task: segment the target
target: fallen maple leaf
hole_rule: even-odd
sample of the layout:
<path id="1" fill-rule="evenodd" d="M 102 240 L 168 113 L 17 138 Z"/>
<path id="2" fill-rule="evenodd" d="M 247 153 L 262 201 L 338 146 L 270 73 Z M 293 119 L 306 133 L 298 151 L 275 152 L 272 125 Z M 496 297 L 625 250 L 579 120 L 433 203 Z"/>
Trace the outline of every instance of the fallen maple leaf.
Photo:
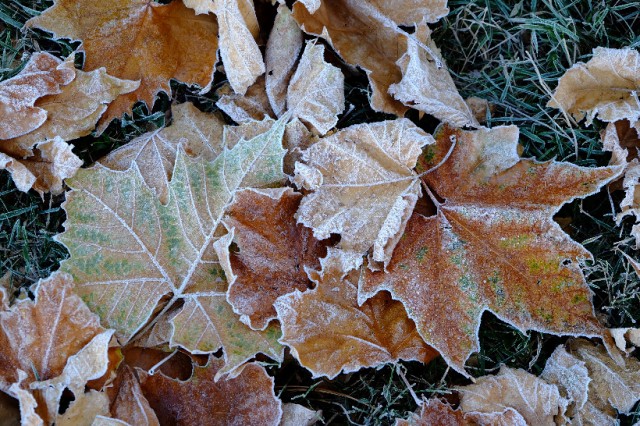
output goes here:
<path id="1" fill-rule="evenodd" d="M 106 324 L 115 329 L 122 344 L 126 343 L 147 324 L 147 330 L 178 302 L 185 304 L 172 320 L 171 343 L 197 353 L 211 353 L 223 348 L 227 369 L 231 371 L 260 352 L 281 360 L 282 348 L 276 343 L 279 336 L 278 328 L 270 328 L 263 332 L 253 331 L 239 321 L 226 301 L 227 284 L 219 262 L 220 256 L 227 256 L 232 234 L 222 235 L 216 232 L 226 210 L 231 204 L 237 192 L 245 188 L 271 185 L 283 180 L 282 161 L 284 154 L 282 139 L 285 121 L 273 122 L 266 132 L 248 140 L 242 139 L 230 148 L 225 148 L 212 162 L 201 156 L 193 160 L 179 148 L 176 158 L 167 203 L 163 204 L 145 184 L 137 165 L 123 172 L 110 170 L 100 165 L 81 171 L 69 184 L 74 190 L 67 194 L 65 231 L 56 238 L 70 250 L 71 257 L 61 265 L 76 278 L 77 291 Z M 151 318 L 161 299 L 166 296 L 168 300 L 162 301 L 162 312 Z"/>
<path id="2" fill-rule="evenodd" d="M 73 358 L 82 356 L 83 350 L 96 339 L 108 339 L 111 332 L 105 330 L 100 326 L 98 317 L 90 312 L 81 299 L 73 291 L 73 283 L 69 274 L 56 273 L 38 283 L 35 301 L 27 300 L 18 301 L 15 305 L 0 312 L 0 344 L 3 349 L 0 353 L 0 389 L 21 400 L 22 417 L 37 416 L 48 422 L 56 417 L 58 408 L 55 396 L 49 397 L 49 407 L 39 404 L 36 408 L 34 396 L 28 390 L 40 388 L 42 383 L 51 380 L 65 382 L 70 373 L 66 366 L 74 363 Z M 77 385 L 72 390 L 76 391 L 78 399 L 84 392 L 84 385 L 93 375 L 78 370 L 74 381 Z M 37 391 L 36 398 L 42 401 L 48 399 Z M 95 364 L 95 368 L 100 369 L 105 365 Z M 38 410 L 32 414 L 26 415 L 32 409 Z M 4 290 L 0 290 L 5 298 Z"/>
<path id="3" fill-rule="evenodd" d="M 332 378 L 342 372 L 347 373 L 357 371 L 365 367 L 374 367 L 401 360 L 414 360 L 427 363 L 439 354 L 426 345 L 415 329 L 415 324 L 408 317 L 402 304 L 394 300 L 387 294 L 379 294 L 362 304 L 357 303 L 357 284 L 362 257 L 358 255 L 348 255 L 330 248 L 328 256 L 321 260 L 323 270 L 319 272 L 306 269 L 317 288 L 302 293 L 298 290 L 276 300 L 275 307 L 284 332 L 281 342 L 289 346 L 293 355 L 316 377 L 325 376 Z"/>
<path id="4" fill-rule="evenodd" d="M 273 379 L 267 375 L 263 367 L 255 364 L 249 364 L 243 367 L 236 377 L 216 382 L 214 378 L 223 364 L 221 360 L 211 357 L 208 364 L 204 367 L 194 365 L 193 375 L 188 381 L 181 381 L 169 378 L 161 373 L 150 375 L 142 370 L 137 370 L 140 377 L 141 387 L 144 395 L 155 412 L 161 424 L 238 425 L 278 425 L 282 414 L 281 401 L 275 397 L 273 386 Z"/>
<path id="5" fill-rule="evenodd" d="M 390 291 L 393 297 L 403 303 L 425 341 L 439 352 L 453 368 L 465 375 L 464 363 L 470 354 L 479 349 L 477 334 L 483 312 L 488 310 L 521 330 L 533 329 L 555 334 L 601 336 L 604 330 L 594 315 L 590 292 L 577 261 L 590 257 L 590 253 L 564 233 L 552 218 L 561 206 L 577 197 L 589 196 L 621 172 L 621 167 L 587 168 L 552 161 L 543 163 L 520 158 L 517 151 L 518 128 L 511 126 L 467 132 L 445 126 L 438 132 L 436 145 L 427 149 L 421 158 L 419 170 L 428 170 L 445 160 L 441 166 L 423 176 L 425 187 L 438 211 L 432 218 L 414 214 L 396 248 L 386 272 L 366 272 L 361 282 L 359 297 L 361 303 L 381 290 Z"/>
<path id="6" fill-rule="evenodd" d="M 86 54 L 84 68 L 90 71 L 104 66 L 110 75 L 123 79 L 141 81 L 138 89 L 131 93 L 119 96 L 109 107 L 100 121 L 99 129 L 103 130 L 110 121 L 132 111 L 135 101 L 141 100 L 151 108 L 156 94 L 160 91 L 170 92 L 169 80 L 174 79 L 207 88 L 212 80 L 214 64 L 216 60 L 218 27 L 214 18 L 207 16 L 196 16 L 194 11 L 184 6 L 183 1 L 174 1 L 167 5 L 160 4 L 151 0 L 113 0 L 106 3 L 100 0 L 93 0 L 80 2 L 73 0 L 57 0 L 54 5 L 26 23 L 26 28 L 37 27 L 53 33 L 55 38 L 66 38 L 82 41 L 82 48 Z"/>
<path id="7" fill-rule="evenodd" d="M 611 122 L 626 119 L 634 123 L 640 118 L 640 104 L 638 100 L 637 93 L 640 86 L 640 55 L 634 48 L 614 49 L 598 47 L 593 50 L 593 57 L 586 63 L 577 63 L 560 78 L 557 88 L 547 106 L 561 109 L 579 121 L 586 117 L 586 124 L 590 125 L 596 115 L 600 120 Z"/>
<path id="8" fill-rule="evenodd" d="M 379 0 L 339 0 L 333 1 L 319 0 L 312 2 L 296 2 L 293 7 L 293 15 L 304 31 L 310 34 L 324 38 L 348 64 L 361 66 L 366 72 L 373 91 L 371 102 L 374 109 L 399 115 L 403 115 L 407 108 L 391 97 L 388 93 L 389 86 L 402 80 L 402 74 L 396 63 L 407 50 L 407 40 L 411 37 L 398 26 L 411 26 L 423 21 L 433 23 L 448 13 L 445 0 L 422 1 L 410 0 L 399 2 L 387 2 Z M 306 4 L 312 8 L 307 9 Z"/>
<path id="9" fill-rule="evenodd" d="M 226 227 L 234 232 L 234 240 L 238 246 L 240 252 L 231 254 L 229 267 L 226 273 L 229 283 L 227 299 L 243 322 L 257 330 L 265 329 L 270 321 L 276 318 L 276 312 L 273 304 L 278 297 L 296 290 L 306 290 L 311 283 L 306 275 L 306 268 L 313 269 L 320 267 L 319 258 L 326 255 L 326 243 L 318 242 L 312 235 L 311 230 L 296 223 L 294 215 L 303 196 L 288 188 L 262 190 L 246 190 L 239 193 L 223 221 Z"/>
<path id="10" fill-rule="evenodd" d="M 29 59 L 23 70 L 13 78 L 0 82 L 0 123 L 0 139 L 9 139 L 21 136 L 34 130 L 43 124 L 47 118 L 47 111 L 35 105 L 36 100 L 46 95 L 60 93 L 61 87 L 70 83 L 75 77 L 74 71 L 63 65 L 61 61 L 48 53 L 34 53 Z"/>
<path id="11" fill-rule="evenodd" d="M 138 137 L 98 161 L 110 169 L 124 171 L 136 164 L 146 184 L 155 191 L 163 203 L 167 203 L 169 192 L 169 186 L 176 158 L 178 147 L 181 146 L 188 155 L 195 157 L 201 155 L 208 160 L 212 160 L 221 152 L 222 148 L 224 121 L 216 114 L 203 113 L 190 103 L 185 103 L 172 107 L 173 120 L 170 126 L 146 133 Z"/>
<path id="12" fill-rule="evenodd" d="M 158 426 L 159 424 L 156 414 L 143 394 L 139 383 L 133 371 L 128 365 L 123 365 L 119 372 L 117 381 L 114 387 L 115 391 L 115 395 L 111 399 L 111 415 L 115 418 L 127 422 L 127 424 L 139 426 Z"/>
<path id="13" fill-rule="evenodd" d="M 421 192 L 418 176 L 413 170 L 422 147 L 433 142 L 433 138 L 406 119 L 390 121 L 354 125 L 322 139 L 303 152 L 302 157 L 303 163 L 296 164 L 296 174 L 293 180 L 296 185 L 315 191 L 304 197 L 297 213 L 298 222 L 313 229 L 315 238 L 326 239 L 334 232 L 342 236 L 339 247 L 351 251 L 363 253 L 373 246 L 372 260 L 387 263 Z"/>

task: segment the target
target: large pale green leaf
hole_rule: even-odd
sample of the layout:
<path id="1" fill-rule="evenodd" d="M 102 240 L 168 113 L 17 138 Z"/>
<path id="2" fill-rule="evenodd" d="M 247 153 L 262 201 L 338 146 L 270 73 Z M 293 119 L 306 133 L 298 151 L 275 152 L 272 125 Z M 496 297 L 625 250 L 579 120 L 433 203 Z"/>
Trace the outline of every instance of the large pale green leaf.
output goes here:
<path id="1" fill-rule="evenodd" d="M 234 358 L 239 364 L 259 351 L 279 358 L 282 350 L 275 346 L 274 329 L 256 333 L 228 316 L 231 311 L 217 302 L 224 299 L 227 286 L 217 253 L 226 253 L 233 237 L 217 230 L 226 208 L 232 203 L 235 193 L 243 188 L 268 186 L 284 179 L 282 138 L 287 116 L 264 132 L 248 140 L 241 140 L 230 149 L 225 148 L 215 160 L 209 162 L 203 157 L 192 159 L 179 148 L 165 206 L 145 183 L 136 164 L 126 171 L 114 171 L 99 165 L 81 172 L 68 183 L 74 189 L 68 195 L 65 207 L 68 217 L 65 231 L 58 239 L 70 250 L 71 256 L 61 268 L 74 276 L 78 293 L 109 327 L 116 329 L 122 344 L 128 341 L 150 321 L 158 320 L 177 302 L 184 302 L 183 311 L 174 316 L 172 341 L 196 352 L 212 352 L 224 347 L 226 358 Z"/>

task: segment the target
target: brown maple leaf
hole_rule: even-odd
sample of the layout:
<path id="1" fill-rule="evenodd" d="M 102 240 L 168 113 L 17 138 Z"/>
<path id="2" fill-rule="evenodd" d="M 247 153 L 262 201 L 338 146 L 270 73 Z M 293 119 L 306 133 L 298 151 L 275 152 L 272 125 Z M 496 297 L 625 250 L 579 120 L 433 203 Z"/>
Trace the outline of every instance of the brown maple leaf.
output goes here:
<path id="1" fill-rule="evenodd" d="M 198 16 L 180 1 L 174 1 L 166 6 L 150 0 L 113 0 L 106 2 L 99 0 L 82 1 L 70 0 L 57 0 L 53 6 L 27 22 L 26 27 L 38 27 L 53 33 L 56 38 L 66 38 L 82 41 L 82 48 L 86 54 L 84 69 L 91 71 L 104 66 L 109 74 L 122 79 L 140 81 L 140 88 L 129 94 L 120 96 L 111 104 L 100 122 L 100 129 L 104 129 L 112 119 L 121 117 L 123 113 L 130 113 L 134 103 L 140 99 L 151 108 L 154 98 L 159 91 L 170 93 L 169 79 L 175 79 L 206 88 L 211 83 L 216 59 L 218 27 L 214 18 L 206 15 Z"/>
<path id="2" fill-rule="evenodd" d="M 288 188 L 268 190 L 245 190 L 236 195 L 235 202 L 229 209 L 223 221 L 226 227 L 234 233 L 234 241 L 238 244 L 239 252 L 231 254 L 229 267 L 226 272 L 229 283 L 227 298 L 237 314 L 241 315 L 241 320 L 255 329 L 265 329 L 270 321 L 276 318 L 276 312 L 273 304 L 279 296 L 298 290 L 306 290 L 311 283 L 306 275 L 306 269 L 317 269 L 320 265 L 318 258 L 325 256 L 328 241 L 320 242 L 313 237 L 311 230 L 297 223 L 294 215 L 303 196 Z"/>
<path id="3" fill-rule="evenodd" d="M 449 157 L 441 166 L 423 176 L 425 189 L 437 207 L 437 215 L 430 217 L 414 214 L 396 248 L 387 272 L 367 273 L 361 282 L 359 298 L 361 302 L 381 290 L 386 290 L 403 303 L 425 341 L 439 351 L 452 367 L 465 375 L 464 362 L 471 353 L 478 350 L 477 332 L 483 311 L 488 310 L 522 330 L 533 329 L 556 334 L 602 336 L 603 330 L 594 315 L 590 292 L 578 264 L 579 259 L 590 258 L 590 253 L 561 230 L 552 217 L 564 203 L 593 193 L 621 172 L 621 167 L 585 168 L 566 163 L 550 162 L 541 163 L 520 158 L 517 151 L 518 129 L 512 126 L 468 132 L 445 127 L 438 132 L 436 147 L 427 148 L 420 161 L 420 170 L 427 170 L 439 164 L 452 149 Z"/>
<path id="4" fill-rule="evenodd" d="M 357 303 L 357 284 L 360 273 L 361 256 L 349 254 L 329 248 L 329 255 L 321 261 L 323 270 L 319 272 L 308 270 L 309 276 L 316 285 L 315 289 L 302 293 L 297 290 L 278 299 L 275 305 L 283 331 L 282 342 L 290 347 L 292 353 L 315 377 L 322 376 L 334 377 L 341 372 L 346 373 L 401 360 L 417 360 L 428 364 L 438 353 L 424 343 L 401 303 L 395 301 L 386 293 L 378 294 L 362 304 Z"/>

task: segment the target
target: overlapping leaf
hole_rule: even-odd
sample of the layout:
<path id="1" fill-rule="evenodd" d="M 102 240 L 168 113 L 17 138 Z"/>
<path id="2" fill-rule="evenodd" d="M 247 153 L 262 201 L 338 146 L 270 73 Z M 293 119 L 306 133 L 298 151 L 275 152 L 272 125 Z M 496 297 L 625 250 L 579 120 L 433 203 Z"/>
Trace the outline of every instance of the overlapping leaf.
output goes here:
<path id="1" fill-rule="evenodd" d="M 0 128 L 0 139 L 8 139 L 21 136 L 34 130 L 43 124 L 47 118 L 47 111 L 34 105 L 37 100 L 46 95 L 60 93 L 61 87 L 71 82 L 75 76 L 74 70 L 65 66 L 55 57 L 47 53 L 35 53 L 29 60 L 22 71 L 16 76 L 0 83 L 0 120 L 3 124 Z"/>
<path id="2" fill-rule="evenodd" d="M 165 5 L 149 0 L 114 0 L 107 2 L 96 0 L 78 2 L 74 0 L 57 0 L 51 8 L 27 22 L 27 27 L 37 27 L 52 32 L 55 37 L 81 40 L 86 56 L 84 68 L 91 71 L 104 66 L 109 74 L 122 79 L 140 81 L 140 88 L 129 94 L 119 96 L 110 106 L 101 120 L 100 129 L 104 128 L 112 119 L 121 117 L 123 113 L 130 113 L 135 101 L 141 100 L 151 107 L 158 91 L 170 92 L 169 79 L 175 79 L 206 88 L 212 80 L 213 68 L 216 60 L 218 28 L 214 18 L 206 15 L 197 16 L 179 0 Z"/>
<path id="3" fill-rule="evenodd" d="M 446 127 L 439 131 L 436 145 L 426 150 L 420 161 L 422 171 L 432 168 L 446 158 L 444 164 L 424 176 L 424 180 L 438 213 L 430 218 L 414 214 L 396 248 L 387 272 L 367 273 L 361 283 L 359 299 L 363 301 L 381 290 L 386 290 L 403 303 L 425 341 L 439 351 L 454 369 L 464 373 L 464 362 L 471 353 L 478 350 L 477 332 L 482 314 L 486 309 L 522 330 L 534 329 L 557 334 L 600 336 L 603 330 L 594 315 L 590 292 L 578 264 L 578 260 L 590 257 L 589 252 L 565 234 L 551 217 L 564 203 L 593 193 L 622 171 L 620 167 L 598 168 L 583 168 L 567 163 L 550 162 L 542 163 L 520 158 L 517 152 L 518 128 L 511 126 L 467 132 Z"/>
<path id="4" fill-rule="evenodd" d="M 167 296 L 170 300 L 163 303 L 161 317 L 179 300 L 185 304 L 173 320 L 172 342 L 195 352 L 214 352 L 223 347 L 229 372 L 260 351 L 277 359 L 281 358 L 281 350 L 276 343 L 279 332 L 271 328 L 263 332 L 252 331 L 238 320 L 226 301 L 227 284 L 220 266 L 220 256 L 227 256 L 232 235 L 221 236 L 217 231 L 226 209 L 232 202 L 238 190 L 277 183 L 284 177 L 282 170 L 284 121 L 277 121 L 266 132 L 248 140 L 241 140 L 230 149 L 226 148 L 211 162 L 202 156 L 192 160 L 179 148 L 169 189 L 168 203 L 163 204 L 146 185 L 136 165 L 123 172 L 110 170 L 102 166 L 81 171 L 69 184 L 75 190 L 69 193 L 65 205 L 68 217 L 65 232 L 57 237 L 70 250 L 71 258 L 63 263 L 62 269 L 71 273 L 76 279 L 77 291 L 100 316 L 103 322 L 116 330 L 122 343 L 127 342 L 150 320 L 162 298 Z"/>
<path id="5" fill-rule="evenodd" d="M 399 115 L 403 115 L 407 108 L 391 97 L 388 93 L 389 86 L 402 80 L 402 72 L 395 64 L 407 50 L 407 42 L 410 36 L 400 29 L 399 25 L 410 26 L 423 21 L 434 22 L 447 14 L 446 0 L 420 1 L 409 0 L 391 3 L 378 0 L 343 0 L 335 1 L 320 0 L 312 2 L 299 1 L 294 4 L 294 16 L 305 32 L 321 37 L 328 41 L 347 63 L 361 67 L 366 71 L 373 91 L 371 102 L 374 109 Z"/>
<path id="6" fill-rule="evenodd" d="M 373 246 L 373 260 L 388 263 L 392 253 L 420 194 L 419 179 L 413 170 L 422 147 L 433 142 L 433 138 L 404 118 L 393 121 L 355 125 L 340 131 L 313 144 L 302 156 L 303 163 L 296 164 L 295 185 L 316 191 L 304 197 L 297 213 L 298 222 L 313 229 L 316 238 L 327 239 L 333 232 L 341 235 L 340 247 L 346 250 L 363 253 Z"/>
<path id="7" fill-rule="evenodd" d="M 255 329 L 265 329 L 270 321 L 277 317 L 273 304 L 278 297 L 296 290 L 305 291 L 311 283 L 306 275 L 306 269 L 316 269 L 320 267 L 319 258 L 326 255 L 326 243 L 320 242 L 313 238 L 309 229 L 297 224 L 294 215 L 303 196 L 287 188 L 261 191 L 247 190 L 239 193 L 224 220 L 226 227 L 234 231 L 234 237 L 239 249 L 239 253 L 232 253 L 230 257 L 230 269 L 227 273 L 230 283 L 227 293 L 227 299 L 242 320 Z"/>
<path id="8" fill-rule="evenodd" d="M 288 345 L 296 358 L 316 376 L 334 377 L 341 372 L 350 372 L 401 360 L 415 360 L 427 363 L 437 356 L 437 352 L 427 346 L 415 329 L 415 324 L 408 317 L 402 304 L 394 300 L 387 294 L 378 294 L 359 306 L 357 298 L 357 284 L 362 257 L 358 255 L 346 255 L 334 249 L 329 249 L 329 255 L 322 260 L 322 272 L 307 270 L 316 285 L 315 289 L 302 293 L 298 290 L 279 298 L 275 305 L 283 330 L 282 342 Z"/>
<path id="9" fill-rule="evenodd" d="M 35 301 L 27 300 L 20 301 L 10 308 L 5 308 L 0 314 L 0 343 L 3 349 L 0 353 L 0 389 L 19 399 L 21 403 L 23 412 L 30 410 L 28 406 L 35 401 L 28 389 L 41 387 L 42 382 L 50 380 L 70 384 L 67 365 L 74 364 L 73 357 L 79 357 L 93 340 L 108 341 L 111 334 L 100 326 L 98 317 L 91 313 L 82 300 L 73 291 L 73 283 L 69 275 L 62 273 L 56 273 L 47 279 L 39 282 Z M 50 406 L 38 404 L 37 413 L 31 414 L 47 421 L 53 421 L 58 413 L 57 398 L 53 396 L 48 400 Z M 75 364 L 76 375 L 73 381 L 79 386 L 73 388 L 79 399 L 84 393 L 84 384 L 95 375 Z M 99 369 L 107 367 L 96 361 L 94 368 Z M 37 398 L 44 401 L 38 393 Z"/>
<path id="10" fill-rule="evenodd" d="M 236 377 L 217 382 L 213 379 L 224 363 L 212 357 L 206 367 L 194 366 L 193 377 L 185 382 L 169 378 L 161 373 L 150 375 L 139 369 L 142 390 L 150 405 L 154 410 L 161 424 L 240 425 L 278 425 L 282 414 L 281 401 L 275 397 L 273 386 L 273 379 L 267 375 L 263 367 L 253 364 L 246 365 Z"/>
<path id="11" fill-rule="evenodd" d="M 167 203 L 169 192 L 169 184 L 175 163 L 178 147 L 181 146 L 188 155 L 195 157 L 201 155 L 207 160 L 213 160 L 222 150 L 223 131 L 224 123 L 219 116 L 201 112 L 189 102 L 172 107 L 173 120 L 171 125 L 142 135 L 101 159 L 100 163 L 111 169 L 124 171 L 136 164 L 146 184 L 156 192 L 163 203 Z"/>

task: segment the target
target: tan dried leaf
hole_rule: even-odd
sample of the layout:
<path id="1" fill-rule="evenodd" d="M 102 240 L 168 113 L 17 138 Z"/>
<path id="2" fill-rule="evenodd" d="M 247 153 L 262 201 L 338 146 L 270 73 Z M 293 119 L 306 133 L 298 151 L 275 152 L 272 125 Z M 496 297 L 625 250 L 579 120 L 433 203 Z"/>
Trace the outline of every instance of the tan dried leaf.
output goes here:
<path id="1" fill-rule="evenodd" d="M 475 384 L 456 388 L 461 394 L 460 408 L 465 412 L 500 413 L 506 408 L 512 408 L 526 420 L 527 424 L 546 425 L 555 425 L 554 417 L 563 414 L 568 402 L 561 396 L 557 387 L 547 383 L 543 380 L 523 370 L 502 366 L 497 376 L 486 376 L 478 378 Z"/>
<path id="2" fill-rule="evenodd" d="M 435 398 L 423 400 L 421 405 L 416 413 L 412 413 L 407 419 L 396 419 L 395 426 L 430 426 L 434 425 L 443 426 L 466 426 L 467 424 L 464 418 L 464 413 L 459 410 L 455 410 L 449 405 Z"/>
<path id="3" fill-rule="evenodd" d="M 252 425 L 277 426 L 282 416 L 281 401 L 276 398 L 273 388 L 273 379 L 267 375 L 263 367 L 255 364 L 249 364 L 244 367 L 237 377 L 215 382 L 214 378 L 223 364 L 221 360 L 211 357 L 207 366 L 203 367 L 194 365 L 193 376 L 187 381 L 174 380 L 161 373 L 150 375 L 142 370 L 138 370 L 142 390 L 150 405 L 154 409 L 161 424 L 196 424 L 204 426 L 213 425 Z"/>
<path id="4" fill-rule="evenodd" d="M 282 406 L 283 414 L 279 426 L 314 426 L 321 418 L 322 412 L 309 409 L 301 405 L 293 403 L 284 403 Z"/>
<path id="5" fill-rule="evenodd" d="M 265 52 L 266 74 L 266 85 L 265 89 L 271 108 L 278 118 L 286 111 L 287 95 L 287 89 L 291 78 L 295 70 L 299 55 L 303 45 L 303 34 L 287 6 L 281 3 L 278 7 L 273 29 L 270 34 Z"/>
<path id="6" fill-rule="evenodd" d="M 313 41 L 309 41 L 306 46 L 297 68 L 289 83 L 287 94 L 287 109 L 293 117 L 298 118 L 310 124 L 315 131 L 320 134 L 325 134 L 338 123 L 338 116 L 344 109 L 345 100 L 344 95 L 344 76 L 340 70 L 324 61 L 324 46 Z"/>
<path id="7" fill-rule="evenodd" d="M 274 116 L 265 88 L 265 76 L 259 76 L 255 84 L 248 88 L 244 96 L 233 92 L 230 85 L 226 84 L 221 87 L 217 92 L 219 99 L 216 105 L 237 123 L 242 124 L 248 124 L 263 120 Z"/>
<path id="8" fill-rule="evenodd" d="M 326 255 L 326 243 L 322 243 L 313 238 L 311 230 L 296 223 L 294 215 L 303 196 L 287 187 L 282 189 L 246 190 L 238 193 L 223 222 L 228 229 L 234 231 L 234 240 L 240 249 L 239 253 L 232 253 L 230 259 L 230 270 L 225 272 L 230 284 L 227 293 L 227 299 L 243 322 L 258 330 L 265 329 L 270 321 L 276 318 L 276 312 L 273 304 L 278 297 L 296 290 L 305 291 L 311 283 L 308 278 L 305 269 L 317 269 L 320 265 L 318 259 Z"/>
<path id="9" fill-rule="evenodd" d="M 110 169 L 123 171 L 136 164 L 146 184 L 155 191 L 163 203 L 168 202 L 169 184 L 175 163 L 178 147 L 182 146 L 186 154 L 195 157 L 202 155 L 206 160 L 213 160 L 222 150 L 224 122 L 219 115 L 200 112 L 192 103 L 185 103 L 172 107 L 173 119 L 171 125 L 142 135 L 104 157 L 99 162 Z"/>
<path id="10" fill-rule="evenodd" d="M 611 334 L 614 339 L 616 346 L 620 351 L 628 353 L 634 350 L 635 348 L 640 347 L 640 328 L 613 328 L 609 330 Z M 640 269 L 640 265 L 636 261 L 629 257 L 625 254 L 629 261 L 635 262 L 634 268 Z M 628 343 L 631 344 L 632 348 L 628 348 Z"/>
<path id="11" fill-rule="evenodd" d="M 611 122 L 626 119 L 634 123 L 640 118 L 640 102 L 637 95 L 640 90 L 640 55 L 634 48 L 614 49 L 598 47 L 593 50 L 593 57 L 586 63 L 577 63 L 560 78 L 557 88 L 547 106 L 561 109 L 579 121 L 586 117 L 586 124 L 590 125 L 596 115 L 601 121 Z"/>
<path id="12" fill-rule="evenodd" d="M 341 234 L 340 247 L 346 250 L 363 253 L 373 246 L 373 260 L 387 263 L 421 192 L 418 177 L 413 170 L 422 147 L 433 142 L 433 138 L 406 119 L 355 125 L 320 140 L 304 151 L 302 159 L 306 164 L 297 163 L 294 181 L 299 186 L 316 191 L 304 197 L 297 214 L 298 222 L 314 230 L 314 236 L 319 239 L 326 239 L 333 233 Z"/>
<path id="13" fill-rule="evenodd" d="M 47 111 L 33 104 L 42 96 L 60 93 L 61 87 L 70 83 L 75 77 L 74 71 L 62 65 L 62 61 L 47 53 L 34 53 L 29 59 L 23 70 L 13 78 L 0 82 L 0 139 L 9 139 L 19 137 L 36 129 L 46 121 Z"/>
<path id="14" fill-rule="evenodd" d="M 53 139 L 38 143 L 30 150 L 31 154 L 21 160 L 19 155 L 15 154 L 0 152 L 0 170 L 5 169 L 9 171 L 16 186 L 21 191 L 26 192 L 33 188 L 41 195 L 46 192 L 57 194 L 63 191 L 63 180 L 74 176 L 83 163 L 72 151 L 72 147 L 58 136 Z"/>
<path id="15" fill-rule="evenodd" d="M 92 426 L 98 417 L 109 415 L 109 399 L 105 393 L 92 390 L 88 392 L 75 397 L 76 398 L 66 410 L 63 414 L 56 417 L 55 426 Z"/>
<path id="16" fill-rule="evenodd" d="M 414 40 L 409 40 L 407 52 L 398 60 L 397 64 L 402 71 L 402 80 L 396 84 L 392 84 L 389 88 L 389 93 L 405 105 L 434 116 L 440 120 L 455 127 L 479 127 L 477 120 L 468 105 L 460 95 L 441 57 L 440 52 L 431 39 L 431 32 L 425 23 L 417 26 L 415 37 L 431 50 L 425 50 Z"/>
<path id="17" fill-rule="evenodd" d="M 107 109 L 109 104 L 120 95 L 132 92 L 139 87 L 139 82 L 119 79 L 109 75 L 103 67 L 90 72 L 75 70 L 72 54 L 61 66 L 75 73 L 75 79 L 61 89 L 59 93 L 42 97 L 36 101 L 35 106 L 47 111 L 47 120 L 35 130 L 20 137 L 6 141 L 5 143 L 27 149 L 37 143 L 58 137 L 68 141 L 88 135 L 94 130 L 98 121 Z"/>
<path id="18" fill-rule="evenodd" d="M 55 38 L 66 38 L 82 41 L 82 48 L 86 54 L 84 68 L 90 72 L 104 66 L 110 75 L 123 79 L 140 81 L 140 86 L 134 92 L 120 96 L 110 104 L 100 121 L 99 130 L 103 130 L 112 119 L 122 117 L 123 113 L 131 114 L 133 104 L 140 99 L 151 108 L 158 91 L 170 92 L 169 80 L 173 79 L 207 88 L 212 81 L 218 42 L 218 27 L 214 17 L 205 15 L 196 16 L 194 11 L 184 6 L 183 1 L 174 1 L 166 5 L 149 0 L 92 0 L 80 2 L 73 0 L 56 0 L 55 4 L 40 15 L 27 21 L 26 28 L 37 27 L 53 33 Z"/>
<path id="19" fill-rule="evenodd" d="M 359 300 L 363 301 L 382 290 L 390 291 L 395 299 L 403 303 L 425 341 L 441 353 L 454 369 L 465 375 L 464 364 L 470 354 L 479 349 L 477 334 L 483 312 L 487 310 L 522 330 L 534 329 L 556 334 L 601 336 L 606 332 L 594 315 L 590 292 L 578 262 L 591 256 L 588 251 L 569 237 L 553 220 L 553 216 L 564 203 L 593 193 L 621 172 L 621 167 L 588 168 L 552 161 L 543 163 L 521 158 L 518 153 L 518 129 L 514 125 L 468 132 L 445 126 L 436 135 L 436 144 L 428 147 L 420 158 L 418 171 L 432 170 L 422 178 L 436 208 L 436 214 L 430 217 L 414 214 L 394 252 L 386 273 L 366 271 L 361 281 Z M 444 310 L 445 315 L 433 315 Z"/>
<path id="20" fill-rule="evenodd" d="M 371 102 L 374 109 L 403 116 L 407 108 L 391 97 L 388 93 L 389 85 L 400 82 L 402 74 L 396 63 L 407 50 L 407 40 L 412 37 L 398 27 L 414 25 L 422 21 L 435 22 L 448 13 L 445 0 L 420 1 L 416 0 L 407 0 L 389 3 L 383 0 L 338 0 L 332 1 L 321 0 L 312 2 L 295 2 L 293 10 L 294 17 L 305 32 L 324 38 L 348 64 L 362 67 L 367 74 L 373 91 Z M 307 3 L 311 9 L 306 8 Z"/>
<path id="21" fill-rule="evenodd" d="M 338 250 L 330 249 L 328 256 L 321 260 L 322 268 L 320 272 L 308 270 L 309 278 L 317 285 L 314 289 L 302 293 L 297 290 L 278 299 L 275 305 L 283 331 L 281 342 L 289 346 L 293 355 L 316 377 L 323 376 L 334 377 L 342 372 L 347 373 L 357 371 L 365 367 L 372 367 L 401 360 L 414 360 L 427 363 L 437 356 L 436 352 L 426 345 L 415 329 L 414 323 L 409 319 L 403 306 L 385 293 L 379 294 L 359 306 L 357 298 L 357 285 L 360 272 L 357 268 L 362 261 L 362 256 L 346 255 Z"/>
<path id="22" fill-rule="evenodd" d="M 224 65 L 227 78 L 234 92 L 239 95 L 244 95 L 247 90 L 265 70 L 265 65 L 259 48 L 255 39 L 258 35 L 259 28 L 252 0 L 215 0 L 213 9 L 218 19 L 220 55 Z"/>

